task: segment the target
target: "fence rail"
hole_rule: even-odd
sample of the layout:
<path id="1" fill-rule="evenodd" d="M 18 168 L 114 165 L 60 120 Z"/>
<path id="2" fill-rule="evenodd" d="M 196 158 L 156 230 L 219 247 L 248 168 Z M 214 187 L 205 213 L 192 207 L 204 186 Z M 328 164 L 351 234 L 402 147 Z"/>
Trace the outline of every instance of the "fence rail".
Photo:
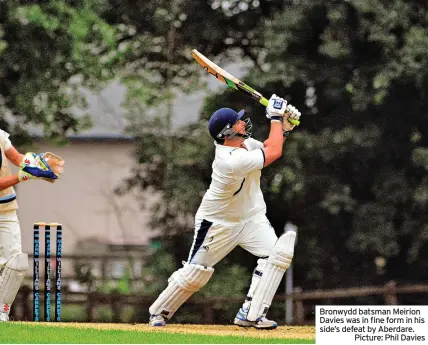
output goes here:
<path id="1" fill-rule="evenodd" d="M 359 287 L 339 289 L 304 291 L 300 288 L 296 288 L 294 292 L 289 294 L 276 295 L 274 303 L 282 302 L 291 299 L 293 303 L 294 315 L 294 324 L 301 325 L 313 322 L 313 320 L 306 317 L 308 309 L 313 312 L 316 300 L 318 304 L 337 299 L 345 299 L 369 296 L 383 296 L 384 303 L 387 305 L 395 305 L 399 304 L 399 295 L 418 294 L 423 294 L 426 304 L 428 301 L 428 284 L 422 284 L 398 286 L 392 281 L 382 286 Z M 108 305 L 112 312 L 113 317 L 112 322 L 121 322 L 120 317 L 122 309 L 126 306 L 131 306 L 147 310 L 148 306 L 153 302 L 154 296 L 130 294 L 88 292 L 75 292 L 67 291 L 63 293 L 62 305 L 81 305 L 85 306 L 87 316 L 86 321 L 91 322 L 96 320 L 96 309 L 101 305 Z M 217 296 L 203 299 L 199 298 L 192 299 L 187 303 L 196 307 L 200 313 L 202 323 L 215 323 L 215 305 L 219 303 L 226 305 L 238 304 L 242 302 L 242 297 L 229 297 Z M 14 318 L 20 320 L 31 319 L 27 316 L 32 315 L 31 303 L 32 293 L 32 289 L 27 286 L 23 286 L 18 294 L 16 304 L 19 308 L 14 308 L 13 313 Z M 42 289 L 40 296 L 43 302 Z"/>
<path id="2" fill-rule="evenodd" d="M 86 254 L 83 256 L 79 254 L 63 254 L 61 259 L 65 260 L 67 259 L 72 260 L 83 261 L 88 262 L 88 260 L 108 261 L 120 260 L 135 259 L 146 259 L 149 255 L 146 253 L 137 254 L 133 253 L 127 256 L 122 253 L 109 253 L 108 256 L 104 255 L 96 254 L 92 255 L 90 254 Z M 53 252 L 50 257 L 52 259 L 56 258 L 56 253 Z M 35 255 L 31 254 L 27 254 L 29 259 L 33 259 Z M 40 260 L 45 258 L 44 253 L 39 255 Z"/>

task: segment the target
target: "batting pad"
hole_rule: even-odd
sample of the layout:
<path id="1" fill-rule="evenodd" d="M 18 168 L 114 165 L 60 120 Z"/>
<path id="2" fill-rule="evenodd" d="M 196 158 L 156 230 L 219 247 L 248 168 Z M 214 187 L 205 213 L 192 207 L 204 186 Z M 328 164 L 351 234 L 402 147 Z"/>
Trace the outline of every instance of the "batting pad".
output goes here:
<path id="1" fill-rule="evenodd" d="M 179 307 L 195 292 L 204 286 L 209 281 L 215 269 L 211 267 L 206 267 L 199 265 L 185 263 L 183 267 L 172 274 L 168 281 L 169 283 L 167 287 L 160 295 L 156 301 L 150 306 L 149 311 L 151 315 L 161 315 L 167 318 L 171 318 Z"/>
<path id="2" fill-rule="evenodd" d="M 13 256 L 6 262 L 0 275 L 0 304 L 12 304 L 22 283 L 23 280 L 28 269 L 28 255 L 25 253 L 21 253 Z"/>
<path id="3" fill-rule="evenodd" d="M 276 243 L 270 256 L 269 256 L 261 278 L 257 286 L 252 299 L 248 313 L 247 318 L 250 321 L 256 321 L 261 316 L 266 313 L 272 302 L 274 296 L 278 288 L 284 274 L 290 265 L 294 254 L 294 247 L 296 235 L 295 231 L 288 231 L 279 238 Z"/>

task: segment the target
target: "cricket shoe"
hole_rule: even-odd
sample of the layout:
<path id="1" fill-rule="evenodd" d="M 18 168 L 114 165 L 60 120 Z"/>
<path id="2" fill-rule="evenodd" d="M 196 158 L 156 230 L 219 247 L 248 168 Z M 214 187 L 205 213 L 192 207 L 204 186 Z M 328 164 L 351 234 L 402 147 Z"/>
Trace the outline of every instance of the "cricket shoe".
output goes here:
<path id="1" fill-rule="evenodd" d="M 166 322 L 163 316 L 159 315 L 151 315 L 150 317 L 149 324 L 152 326 L 158 327 L 161 326 L 165 326 L 166 324 Z"/>
<path id="2" fill-rule="evenodd" d="M 5 322 L 9 321 L 9 317 L 8 313 L 2 312 L 0 312 L 0 322 Z"/>
<path id="3" fill-rule="evenodd" d="M 256 321 L 251 321 L 247 320 L 247 317 L 248 311 L 241 307 L 236 316 L 234 320 L 234 324 L 239 326 L 242 327 L 253 327 L 257 329 L 261 329 L 268 330 L 276 329 L 278 325 L 275 321 L 269 320 L 265 317 L 264 316 L 260 316 Z"/>

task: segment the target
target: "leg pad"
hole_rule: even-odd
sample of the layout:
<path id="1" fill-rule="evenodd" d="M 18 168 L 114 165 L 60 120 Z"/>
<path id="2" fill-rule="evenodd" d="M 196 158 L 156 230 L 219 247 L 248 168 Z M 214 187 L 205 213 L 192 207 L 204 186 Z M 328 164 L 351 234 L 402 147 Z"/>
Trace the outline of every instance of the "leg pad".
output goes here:
<path id="1" fill-rule="evenodd" d="M 12 304 L 21 285 L 28 269 L 28 256 L 25 252 L 11 256 L 5 264 L 0 274 L 0 304 L 8 305 Z"/>
<path id="2" fill-rule="evenodd" d="M 265 315 L 270 306 L 284 274 L 290 265 L 294 254 L 294 246 L 296 235 L 295 231 L 288 231 L 279 238 L 276 243 L 270 256 L 269 256 L 261 278 L 255 290 L 250 306 L 247 317 L 248 321 L 256 321 L 261 316 Z"/>
<path id="3" fill-rule="evenodd" d="M 195 292 L 204 286 L 209 280 L 214 272 L 214 268 L 193 264 L 186 263 L 183 267 L 172 274 L 168 281 L 169 283 L 167 287 L 160 295 L 156 301 L 150 306 L 149 311 L 151 315 L 161 315 L 167 318 L 171 318 L 178 308 Z"/>

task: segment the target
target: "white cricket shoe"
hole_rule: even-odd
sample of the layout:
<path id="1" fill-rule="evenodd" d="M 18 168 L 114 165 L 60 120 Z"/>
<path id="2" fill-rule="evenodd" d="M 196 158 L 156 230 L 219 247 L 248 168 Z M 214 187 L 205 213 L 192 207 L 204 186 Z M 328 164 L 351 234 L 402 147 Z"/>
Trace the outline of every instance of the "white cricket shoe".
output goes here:
<path id="1" fill-rule="evenodd" d="M 241 307 L 236 316 L 234 320 L 234 324 L 239 326 L 242 327 L 253 327 L 257 329 L 261 329 L 268 330 L 276 329 L 278 325 L 275 321 L 269 320 L 265 317 L 264 316 L 260 316 L 256 321 L 251 321 L 247 320 L 247 318 L 248 310 L 245 309 Z"/>
<path id="2" fill-rule="evenodd" d="M 0 322 L 5 322 L 9 321 L 9 317 L 8 313 L 2 312 L 0 312 Z"/>
<path id="3" fill-rule="evenodd" d="M 161 326 L 165 326 L 166 324 L 166 322 L 163 316 L 159 315 L 151 315 L 150 317 L 149 324 L 152 326 L 158 327 Z"/>

